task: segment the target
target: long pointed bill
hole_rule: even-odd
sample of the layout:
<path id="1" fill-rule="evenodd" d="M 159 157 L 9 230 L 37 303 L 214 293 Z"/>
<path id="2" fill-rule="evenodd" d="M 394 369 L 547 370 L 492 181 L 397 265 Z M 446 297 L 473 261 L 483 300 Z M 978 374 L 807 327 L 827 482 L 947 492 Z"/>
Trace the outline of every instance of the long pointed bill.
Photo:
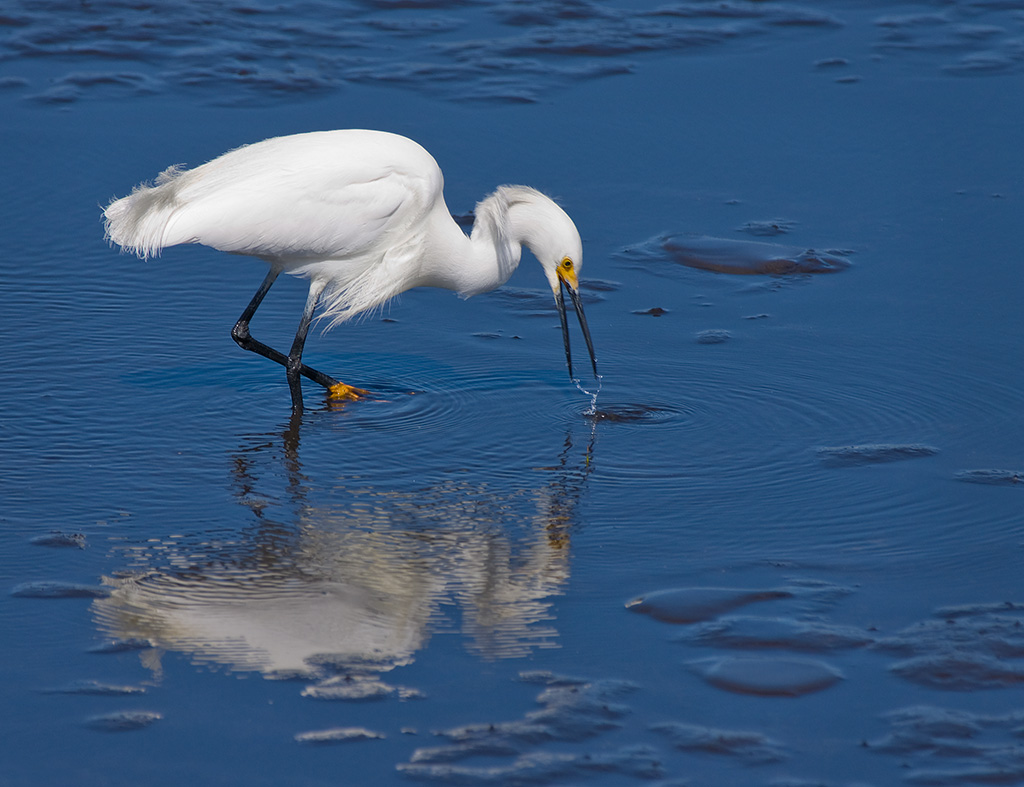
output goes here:
<path id="1" fill-rule="evenodd" d="M 598 375 L 596 365 L 596 359 L 589 330 L 583 310 L 582 300 L 578 290 L 560 278 L 560 289 L 555 295 L 556 306 L 558 310 L 565 348 L 567 364 L 570 378 L 575 379 L 573 372 L 569 333 L 564 298 L 562 292 L 563 287 L 568 292 L 573 303 L 588 350 L 595 379 Z"/>

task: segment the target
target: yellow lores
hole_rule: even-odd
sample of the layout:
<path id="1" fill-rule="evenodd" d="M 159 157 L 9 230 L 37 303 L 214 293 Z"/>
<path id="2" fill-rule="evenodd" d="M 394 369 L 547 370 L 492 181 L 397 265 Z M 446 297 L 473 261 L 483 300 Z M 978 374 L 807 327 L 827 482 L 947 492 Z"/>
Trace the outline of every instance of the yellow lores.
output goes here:
<path id="1" fill-rule="evenodd" d="M 555 267 L 555 277 L 551 279 L 562 330 L 567 364 L 570 378 L 575 380 L 573 372 L 571 349 L 563 295 L 562 290 L 566 290 L 569 294 L 580 322 L 580 326 L 588 349 L 595 378 L 599 377 L 597 373 L 595 357 L 589 331 L 583 312 L 582 299 L 579 292 L 578 267 L 569 256 L 563 256 L 560 261 Z"/>
<path id="2" fill-rule="evenodd" d="M 573 263 L 571 259 L 567 257 L 562 260 L 557 269 L 557 274 L 559 279 L 564 282 L 573 290 L 577 290 L 579 286 L 577 274 Z"/>

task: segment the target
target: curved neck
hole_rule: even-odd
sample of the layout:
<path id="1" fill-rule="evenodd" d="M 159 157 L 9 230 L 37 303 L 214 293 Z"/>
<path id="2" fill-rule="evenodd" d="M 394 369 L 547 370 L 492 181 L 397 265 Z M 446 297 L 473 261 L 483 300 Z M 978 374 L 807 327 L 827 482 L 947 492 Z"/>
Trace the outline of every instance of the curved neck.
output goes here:
<path id="1" fill-rule="evenodd" d="M 454 290 L 467 297 L 497 288 L 508 280 L 519 265 L 523 245 L 533 248 L 533 234 L 538 223 L 536 215 L 537 203 L 550 201 L 534 189 L 520 186 L 503 186 L 476 205 L 474 223 L 471 235 L 467 237 L 453 220 L 442 200 L 435 214 L 432 247 L 424 262 L 424 283 Z"/>

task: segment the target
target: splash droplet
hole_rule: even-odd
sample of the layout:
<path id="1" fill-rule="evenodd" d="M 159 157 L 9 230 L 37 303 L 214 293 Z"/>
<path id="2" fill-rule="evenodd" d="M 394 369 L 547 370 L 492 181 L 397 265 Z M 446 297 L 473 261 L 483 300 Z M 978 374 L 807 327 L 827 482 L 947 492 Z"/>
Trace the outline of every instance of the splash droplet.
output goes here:
<path id="1" fill-rule="evenodd" d="M 591 397 L 591 403 L 589 408 L 584 411 L 583 415 L 589 417 L 593 417 L 597 415 L 597 410 L 596 405 L 599 393 L 601 392 L 603 376 L 597 375 L 596 377 L 598 385 L 596 391 L 590 391 L 584 388 L 578 379 L 574 378 L 572 379 L 578 389 L 586 395 Z"/>

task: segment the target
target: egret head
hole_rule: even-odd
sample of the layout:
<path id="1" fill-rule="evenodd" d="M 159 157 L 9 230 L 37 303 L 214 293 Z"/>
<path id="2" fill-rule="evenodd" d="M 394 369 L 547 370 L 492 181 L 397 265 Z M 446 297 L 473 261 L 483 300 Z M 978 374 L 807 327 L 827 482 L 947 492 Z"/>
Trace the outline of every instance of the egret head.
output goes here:
<path id="1" fill-rule="evenodd" d="M 560 319 L 569 375 L 574 379 L 569 335 L 563 291 L 568 291 L 577 315 L 590 358 L 594 375 L 597 376 L 596 359 L 579 292 L 579 277 L 582 266 L 582 243 L 578 230 L 569 216 L 553 200 L 543 197 L 535 206 L 537 214 L 525 243 L 540 262 L 553 292 Z"/>
<path id="2" fill-rule="evenodd" d="M 582 242 L 574 222 L 554 201 L 535 189 L 523 186 L 502 186 L 477 206 L 473 237 L 477 236 L 478 226 L 484 228 L 481 234 L 492 239 L 498 249 L 506 249 L 508 263 L 503 281 L 509 277 L 520 259 L 521 245 L 525 245 L 540 262 L 555 298 L 560 318 L 570 378 L 574 379 L 563 290 L 567 290 L 573 302 L 590 356 L 592 367 L 597 377 L 595 356 L 579 293 L 579 276 L 582 264 Z"/>

